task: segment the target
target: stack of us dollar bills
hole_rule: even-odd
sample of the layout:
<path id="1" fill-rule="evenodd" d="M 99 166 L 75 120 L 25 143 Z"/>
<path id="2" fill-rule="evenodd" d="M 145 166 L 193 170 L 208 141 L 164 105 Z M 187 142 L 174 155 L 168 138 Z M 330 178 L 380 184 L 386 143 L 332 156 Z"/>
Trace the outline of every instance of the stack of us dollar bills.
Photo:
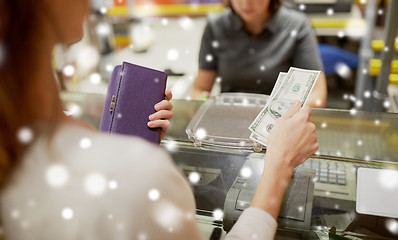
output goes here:
<path id="1" fill-rule="evenodd" d="M 267 142 L 268 136 L 277 119 L 283 115 L 290 107 L 294 101 L 298 100 L 304 105 L 315 84 L 320 73 L 320 71 L 308 70 L 291 67 L 287 73 L 280 72 L 272 92 L 265 106 L 248 128 L 251 132 L 250 139 L 251 139 L 267 147 Z"/>

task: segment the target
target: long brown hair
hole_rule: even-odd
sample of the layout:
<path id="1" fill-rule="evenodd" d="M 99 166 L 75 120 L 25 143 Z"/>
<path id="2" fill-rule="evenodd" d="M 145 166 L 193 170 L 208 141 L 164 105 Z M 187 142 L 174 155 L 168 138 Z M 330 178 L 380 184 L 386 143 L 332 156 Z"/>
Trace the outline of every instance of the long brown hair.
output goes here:
<path id="1" fill-rule="evenodd" d="M 1 129 L 0 134 L 0 187 L 4 186 L 18 165 L 28 145 L 18 140 L 18 131 L 24 126 L 29 127 L 32 122 L 32 118 L 40 106 L 36 106 L 35 102 L 30 92 L 35 83 L 31 78 L 36 74 L 34 49 L 37 45 L 36 41 L 39 27 L 39 8 L 40 4 L 36 1 L 28 0 L 0 0 L 0 51 L 3 56 L 0 56 L 0 125 Z"/>
<path id="2" fill-rule="evenodd" d="M 270 0 L 269 9 L 269 11 L 273 14 L 278 10 L 281 5 L 281 0 Z"/>

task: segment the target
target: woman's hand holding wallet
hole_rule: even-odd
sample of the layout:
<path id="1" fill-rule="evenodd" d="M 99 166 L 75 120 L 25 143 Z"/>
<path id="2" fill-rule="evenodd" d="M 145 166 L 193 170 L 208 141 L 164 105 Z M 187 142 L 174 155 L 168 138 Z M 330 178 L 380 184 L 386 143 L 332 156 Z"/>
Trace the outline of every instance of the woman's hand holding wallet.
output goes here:
<path id="1" fill-rule="evenodd" d="M 172 110 L 173 106 L 170 102 L 171 98 L 172 98 L 172 94 L 170 90 L 166 90 L 165 93 L 165 99 L 155 105 L 154 108 L 156 112 L 150 115 L 149 118 L 148 127 L 153 128 L 161 127 L 161 133 L 160 140 L 162 140 L 166 133 L 169 127 L 170 122 L 168 121 L 172 118 L 173 114 Z"/>

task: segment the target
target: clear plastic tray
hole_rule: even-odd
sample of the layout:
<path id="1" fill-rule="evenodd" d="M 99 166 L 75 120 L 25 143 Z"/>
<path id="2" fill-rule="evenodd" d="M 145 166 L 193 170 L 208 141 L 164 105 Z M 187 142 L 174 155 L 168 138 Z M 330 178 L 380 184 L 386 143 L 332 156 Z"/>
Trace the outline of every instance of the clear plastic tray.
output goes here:
<path id="1" fill-rule="evenodd" d="M 195 114 L 188 125 L 186 131 L 188 138 L 194 142 L 195 146 L 206 147 L 218 147 L 258 152 L 262 150 L 262 146 L 249 138 L 251 132 L 248 128 L 252 122 L 265 105 L 269 96 L 261 94 L 237 93 L 223 93 L 213 97 L 204 102 Z"/>

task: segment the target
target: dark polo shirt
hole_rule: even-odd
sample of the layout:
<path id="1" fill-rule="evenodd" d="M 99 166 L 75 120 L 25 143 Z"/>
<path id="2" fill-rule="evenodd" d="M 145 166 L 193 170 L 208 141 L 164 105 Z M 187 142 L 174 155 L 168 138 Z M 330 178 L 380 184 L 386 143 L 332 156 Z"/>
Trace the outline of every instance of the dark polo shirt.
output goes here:
<path id="1" fill-rule="evenodd" d="M 244 29 L 242 19 L 228 8 L 223 13 L 216 15 L 210 15 L 204 31 L 199 54 L 199 68 L 203 70 L 211 70 L 216 71 L 221 80 L 221 92 L 237 92 L 260 93 L 270 94 L 277 78 L 279 72 L 287 72 L 290 66 L 307 69 L 316 70 L 322 70 L 322 64 L 319 53 L 317 41 L 309 21 L 305 15 L 297 11 L 289 9 L 285 7 L 280 7 L 279 9 L 265 26 L 260 34 L 256 35 L 251 34 Z"/>

